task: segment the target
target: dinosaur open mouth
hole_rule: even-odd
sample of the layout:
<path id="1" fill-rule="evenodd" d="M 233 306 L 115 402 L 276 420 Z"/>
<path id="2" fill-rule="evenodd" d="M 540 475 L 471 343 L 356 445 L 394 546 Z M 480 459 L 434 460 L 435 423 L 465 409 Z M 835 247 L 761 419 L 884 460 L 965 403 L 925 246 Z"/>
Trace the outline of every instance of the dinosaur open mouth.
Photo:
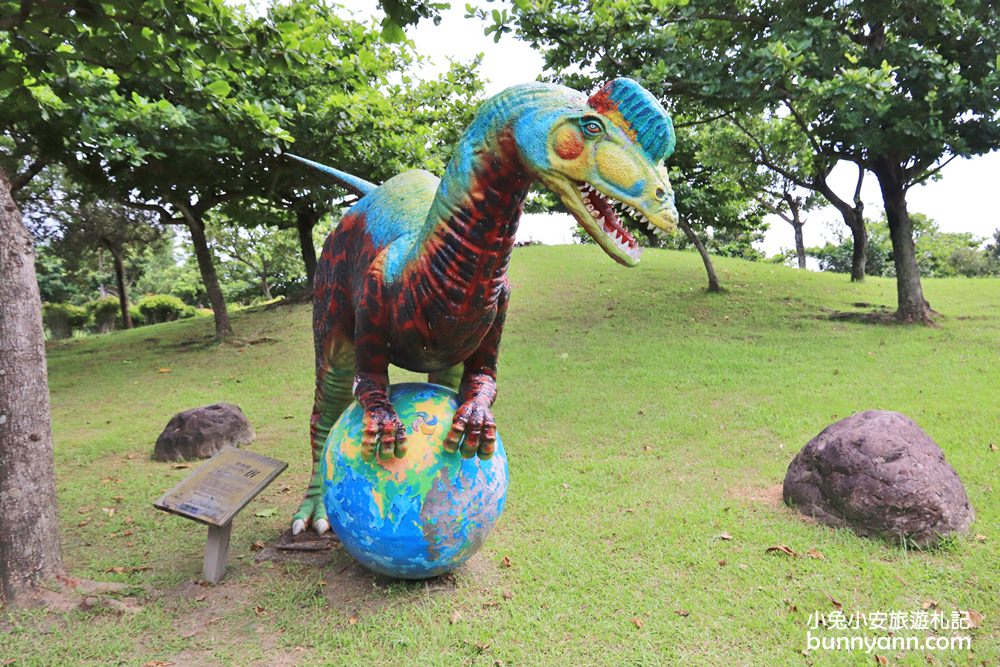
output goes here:
<path id="1" fill-rule="evenodd" d="M 625 229 L 620 220 L 617 208 L 618 202 L 608 199 L 590 184 L 580 181 L 577 185 L 588 213 L 599 223 L 604 234 L 615 243 L 619 249 L 632 258 L 638 260 L 642 250 L 635 238 Z M 641 215 L 635 209 L 630 209 L 634 213 Z"/>

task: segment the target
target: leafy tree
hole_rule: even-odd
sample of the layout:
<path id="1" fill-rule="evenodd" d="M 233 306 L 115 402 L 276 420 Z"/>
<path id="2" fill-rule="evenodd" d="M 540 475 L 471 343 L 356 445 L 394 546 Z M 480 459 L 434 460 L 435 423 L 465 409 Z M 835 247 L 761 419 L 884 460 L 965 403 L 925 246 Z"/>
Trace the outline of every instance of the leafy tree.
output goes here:
<path id="1" fill-rule="evenodd" d="M 99 254 L 106 252 L 111 256 L 115 285 L 115 293 L 119 301 L 120 320 L 124 328 L 131 328 L 126 270 L 126 263 L 137 251 L 156 243 L 161 233 L 154 216 L 147 212 L 138 210 L 119 204 L 90 197 L 62 175 L 57 175 L 50 186 L 58 195 L 28 199 L 25 210 L 26 224 L 36 230 L 36 236 L 43 235 L 52 240 L 49 247 L 64 258 L 64 267 L 71 271 Z M 46 171 L 61 172 L 58 168 L 51 167 Z"/>
<path id="2" fill-rule="evenodd" d="M 829 161 L 847 160 L 876 175 L 889 223 L 897 281 L 898 319 L 907 322 L 931 321 L 930 307 L 923 296 L 906 196 L 909 187 L 933 177 L 950 158 L 982 154 L 1000 146 L 1000 76 L 998 16 L 992 3 L 981 0 L 908 0 L 813 3 L 802 0 L 746 0 L 741 2 L 668 0 L 625 0 L 613 3 L 548 0 L 514 4 L 518 33 L 538 46 L 545 45 L 548 67 L 593 66 L 601 72 L 632 72 L 646 82 L 662 82 L 660 96 L 690 98 L 726 114 L 788 114 L 817 155 Z"/>
<path id="3" fill-rule="evenodd" d="M 254 227 L 239 226 L 220 216 L 213 216 L 209 222 L 208 230 L 209 242 L 218 257 L 223 259 L 223 284 L 229 286 L 237 300 L 249 300 L 246 287 L 252 285 L 252 290 L 265 300 L 271 300 L 273 286 L 280 285 L 280 293 L 286 293 L 290 286 L 304 283 L 306 278 L 303 266 L 298 261 L 298 239 L 292 230 L 278 230 L 262 225 Z"/>

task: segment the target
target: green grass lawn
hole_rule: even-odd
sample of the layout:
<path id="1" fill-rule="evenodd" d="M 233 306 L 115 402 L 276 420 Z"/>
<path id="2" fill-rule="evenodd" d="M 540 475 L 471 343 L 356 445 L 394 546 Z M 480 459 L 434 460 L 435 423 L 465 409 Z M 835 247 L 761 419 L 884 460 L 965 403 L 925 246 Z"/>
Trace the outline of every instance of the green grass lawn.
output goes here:
<path id="1" fill-rule="evenodd" d="M 924 280 L 926 297 L 941 314 L 939 328 L 880 326 L 828 319 L 831 311 L 857 311 L 856 302 L 894 307 L 895 282 L 876 278 L 855 286 L 844 277 L 732 260 L 717 260 L 725 294 L 707 294 L 699 259 L 693 254 L 649 250 L 636 270 L 621 269 L 594 246 L 521 248 L 512 260 L 513 297 L 503 339 L 496 416 L 509 457 L 511 481 L 506 512 L 480 554 L 453 576 L 428 584 L 395 583 L 367 576 L 335 552 L 326 564 L 257 558 L 254 542 L 271 543 L 286 526 L 308 478 L 307 424 L 312 394 L 310 311 L 307 305 L 243 311 L 233 317 L 242 344 L 212 347 L 210 317 L 55 344 L 49 355 L 58 489 L 66 567 L 73 576 L 128 583 L 138 611 L 0 612 L 0 664 L 189 665 L 658 665 L 876 665 L 864 652 L 803 652 L 810 612 L 833 612 L 835 599 L 845 612 L 977 610 L 984 617 L 968 651 L 877 651 L 894 664 L 1000 664 L 1000 505 L 997 495 L 1000 431 L 1000 280 Z M 865 409 L 891 409 L 909 414 L 937 441 L 964 482 L 977 515 L 970 534 L 932 551 L 918 552 L 808 523 L 780 504 L 780 484 L 792 456 L 828 423 Z M 228 577 L 216 588 L 197 585 L 206 534 L 197 524 L 153 510 L 152 500 L 191 471 L 149 461 L 155 437 L 176 411 L 221 400 L 240 404 L 258 432 L 253 450 L 289 462 L 289 469 L 236 519 Z M 764 552 L 781 543 L 802 554 L 816 548 L 825 559 Z"/>

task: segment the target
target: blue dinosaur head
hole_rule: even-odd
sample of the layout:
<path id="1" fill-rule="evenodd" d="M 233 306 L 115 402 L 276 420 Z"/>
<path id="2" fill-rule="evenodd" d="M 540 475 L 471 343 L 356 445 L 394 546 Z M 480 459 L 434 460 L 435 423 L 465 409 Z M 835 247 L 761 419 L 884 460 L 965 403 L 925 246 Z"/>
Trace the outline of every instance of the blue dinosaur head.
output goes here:
<path id="1" fill-rule="evenodd" d="M 645 221 L 651 230 L 665 233 L 675 229 L 677 218 L 674 197 L 663 161 L 673 152 L 675 137 L 670 117 L 654 96 L 630 78 L 617 78 L 605 84 L 589 97 L 571 89 L 549 84 L 529 84 L 514 87 L 501 94 L 522 98 L 509 101 L 522 107 L 514 123 L 515 139 L 526 167 L 549 189 L 553 191 L 585 230 L 613 259 L 626 266 L 638 264 L 641 248 L 621 223 L 616 208 L 620 204 Z"/>

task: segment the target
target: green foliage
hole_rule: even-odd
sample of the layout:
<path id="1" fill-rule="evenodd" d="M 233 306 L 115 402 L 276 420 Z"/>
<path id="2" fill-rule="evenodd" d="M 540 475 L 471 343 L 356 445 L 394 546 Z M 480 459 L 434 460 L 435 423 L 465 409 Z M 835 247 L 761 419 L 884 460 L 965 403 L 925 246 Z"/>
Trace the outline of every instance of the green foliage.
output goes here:
<path id="1" fill-rule="evenodd" d="M 256 300 L 269 300 L 277 296 L 285 296 L 291 291 L 304 288 L 306 281 L 305 268 L 299 256 L 299 242 L 295 230 L 271 228 L 263 225 L 241 226 L 221 215 L 212 215 L 208 231 L 211 246 L 221 261 L 220 276 L 228 302 L 252 303 Z"/>
<path id="2" fill-rule="evenodd" d="M 168 295 L 147 295 L 138 301 L 136 308 L 143 317 L 146 324 L 154 324 L 192 317 L 196 314 L 195 309 L 189 306 L 176 296 Z"/>
<path id="3" fill-rule="evenodd" d="M 45 326 L 53 339 L 69 338 L 75 330 L 81 330 L 87 322 L 87 311 L 82 307 L 67 303 L 43 303 L 42 318 Z"/>
<path id="4" fill-rule="evenodd" d="M 385 13 L 382 23 L 382 39 L 388 42 L 402 42 L 405 38 L 404 30 L 407 26 L 417 24 L 421 19 L 430 18 L 436 26 L 441 23 L 440 11 L 450 8 L 450 2 L 434 2 L 430 0 L 379 0 L 379 4 Z"/>
<path id="5" fill-rule="evenodd" d="M 114 296 L 108 296 L 89 302 L 85 306 L 89 317 L 97 331 L 105 332 L 120 327 L 120 303 L 118 298 Z"/>
<path id="6" fill-rule="evenodd" d="M 935 221 L 920 213 L 912 213 L 909 217 L 913 220 L 917 263 L 922 275 L 930 277 L 980 277 L 1000 275 L 1000 263 L 984 245 L 983 240 L 970 233 L 942 232 Z M 878 220 L 868 220 L 866 224 L 869 230 L 869 249 L 866 266 L 866 273 L 873 276 L 894 277 L 895 273 L 888 225 L 884 216 Z M 808 254 L 818 259 L 822 271 L 851 272 L 852 242 L 837 229 L 833 240 L 822 247 L 808 249 Z"/>

